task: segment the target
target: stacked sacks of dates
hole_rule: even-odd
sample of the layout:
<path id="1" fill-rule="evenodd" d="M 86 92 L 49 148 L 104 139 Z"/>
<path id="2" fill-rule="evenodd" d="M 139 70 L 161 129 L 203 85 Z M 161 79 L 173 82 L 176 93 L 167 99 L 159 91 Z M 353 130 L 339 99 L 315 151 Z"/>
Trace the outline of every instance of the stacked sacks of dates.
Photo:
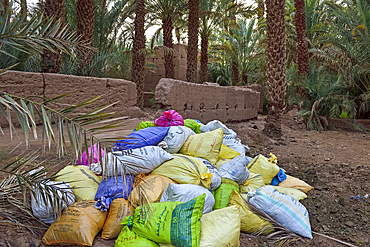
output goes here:
<path id="1" fill-rule="evenodd" d="M 51 226 L 43 238 L 44 244 L 79 244 L 91 246 L 95 237 L 102 228 L 102 239 L 116 239 L 116 246 L 239 246 L 240 231 L 248 233 L 269 234 L 275 230 L 272 223 L 251 211 L 248 205 L 252 205 L 261 210 L 289 230 L 304 237 L 312 238 L 307 210 L 297 201 L 306 197 L 305 192 L 313 188 L 300 180 L 287 175 L 277 165 L 276 157 L 272 155 L 269 159 L 261 155 L 252 158 L 245 155 L 248 148 L 239 141 L 236 133 L 217 120 L 211 121 L 205 125 L 196 120 L 188 119 L 183 120 L 180 114 L 172 110 L 164 113 L 162 117 L 153 122 L 141 122 L 134 132 L 123 140 L 117 141 L 111 152 L 105 154 L 103 161 L 103 180 L 90 176 L 96 180 L 94 201 L 89 197 L 68 207 Z"/>

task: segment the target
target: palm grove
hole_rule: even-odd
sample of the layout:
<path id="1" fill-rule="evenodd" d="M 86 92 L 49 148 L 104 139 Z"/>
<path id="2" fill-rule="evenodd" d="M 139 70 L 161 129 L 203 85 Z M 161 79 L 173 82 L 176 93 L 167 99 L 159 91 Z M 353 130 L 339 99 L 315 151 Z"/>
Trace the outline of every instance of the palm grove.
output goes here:
<path id="1" fill-rule="evenodd" d="M 267 103 L 268 118 L 265 130 L 266 134 L 276 137 L 281 135 L 281 115 L 295 104 L 310 129 L 322 130 L 328 126 L 328 117 L 369 117 L 370 108 L 370 0 L 344 0 L 340 1 L 306 0 L 258 0 L 255 5 L 249 6 L 244 3 L 230 0 L 155 0 L 151 1 L 139 0 L 134 1 L 128 0 L 46 0 L 29 7 L 25 0 L 16 5 L 6 0 L 1 0 L 0 16 L 0 65 L 4 72 L 8 68 L 23 71 L 56 73 L 129 79 L 137 84 L 138 106 L 143 108 L 143 94 L 145 70 L 154 66 L 145 62 L 145 58 L 150 56 L 154 45 L 164 45 L 165 77 L 174 78 L 173 46 L 175 42 L 187 45 L 187 81 L 197 83 L 209 81 L 218 83 L 223 86 L 236 86 L 257 83 L 264 86 Z M 159 28 L 152 37 L 145 37 L 145 30 L 154 25 Z M 201 68 L 198 77 L 197 64 L 199 59 Z"/>

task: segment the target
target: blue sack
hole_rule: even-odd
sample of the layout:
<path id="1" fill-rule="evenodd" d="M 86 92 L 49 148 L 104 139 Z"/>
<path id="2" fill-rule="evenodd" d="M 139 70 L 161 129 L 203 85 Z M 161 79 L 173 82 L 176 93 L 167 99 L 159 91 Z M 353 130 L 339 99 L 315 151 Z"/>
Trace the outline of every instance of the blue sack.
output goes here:
<path id="1" fill-rule="evenodd" d="M 103 212 L 107 211 L 114 199 L 123 198 L 127 200 L 130 194 L 133 189 L 134 176 L 130 175 L 126 175 L 126 181 L 121 177 L 123 176 L 111 177 L 105 179 L 100 183 L 94 199 L 96 202 L 94 207 L 101 210 Z"/>
<path id="2" fill-rule="evenodd" d="M 285 173 L 284 170 L 283 170 L 280 168 L 279 172 L 272 180 L 270 185 L 276 186 L 281 182 L 285 180 L 287 178 Z"/>
<path id="3" fill-rule="evenodd" d="M 128 139 L 120 140 L 116 141 L 114 149 L 119 150 L 123 150 L 134 149 L 143 147 L 148 146 L 155 146 L 164 139 L 169 129 L 169 127 L 149 127 L 134 132 L 127 136 L 125 137 Z"/>

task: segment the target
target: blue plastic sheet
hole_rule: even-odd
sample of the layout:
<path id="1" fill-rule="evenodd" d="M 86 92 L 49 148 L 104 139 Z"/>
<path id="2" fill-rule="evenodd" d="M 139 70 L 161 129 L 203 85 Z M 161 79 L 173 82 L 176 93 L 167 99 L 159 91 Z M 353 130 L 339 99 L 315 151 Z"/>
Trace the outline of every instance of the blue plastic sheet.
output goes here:
<path id="1" fill-rule="evenodd" d="M 278 174 L 273 178 L 270 185 L 276 186 L 281 182 L 285 180 L 287 178 L 285 173 L 283 169 L 280 168 L 280 170 Z"/>
<path id="2" fill-rule="evenodd" d="M 114 199 L 123 198 L 127 200 L 130 194 L 133 189 L 134 176 L 130 175 L 126 175 L 126 180 L 124 180 L 122 176 L 112 177 L 103 180 L 100 184 L 98 188 L 97 192 L 95 196 L 95 201 L 97 201 L 95 204 L 95 208 L 99 209 L 103 212 L 107 211 Z"/>
<path id="3" fill-rule="evenodd" d="M 155 146 L 160 142 L 161 142 L 166 135 L 169 129 L 169 127 L 149 127 L 134 132 L 127 136 L 126 135 L 126 139 L 116 141 L 116 143 L 114 149 L 119 150 L 123 150 L 134 149 L 143 147 L 148 146 Z"/>

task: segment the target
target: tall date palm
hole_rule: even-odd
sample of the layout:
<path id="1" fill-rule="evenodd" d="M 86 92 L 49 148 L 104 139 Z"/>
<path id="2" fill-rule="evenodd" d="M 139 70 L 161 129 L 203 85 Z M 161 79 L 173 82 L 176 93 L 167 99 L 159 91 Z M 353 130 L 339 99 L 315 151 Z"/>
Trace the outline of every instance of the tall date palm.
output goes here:
<path id="1" fill-rule="evenodd" d="M 187 81 L 190 82 L 197 82 L 197 67 L 198 45 L 198 38 L 199 18 L 200 0 L 189 0 L 188 3 L 189 3 L 188 36 L 188 40 L 187 63 L 187 69 L 186 73 Z M 202 46 L 204 45 L 202 42 Z"/>

